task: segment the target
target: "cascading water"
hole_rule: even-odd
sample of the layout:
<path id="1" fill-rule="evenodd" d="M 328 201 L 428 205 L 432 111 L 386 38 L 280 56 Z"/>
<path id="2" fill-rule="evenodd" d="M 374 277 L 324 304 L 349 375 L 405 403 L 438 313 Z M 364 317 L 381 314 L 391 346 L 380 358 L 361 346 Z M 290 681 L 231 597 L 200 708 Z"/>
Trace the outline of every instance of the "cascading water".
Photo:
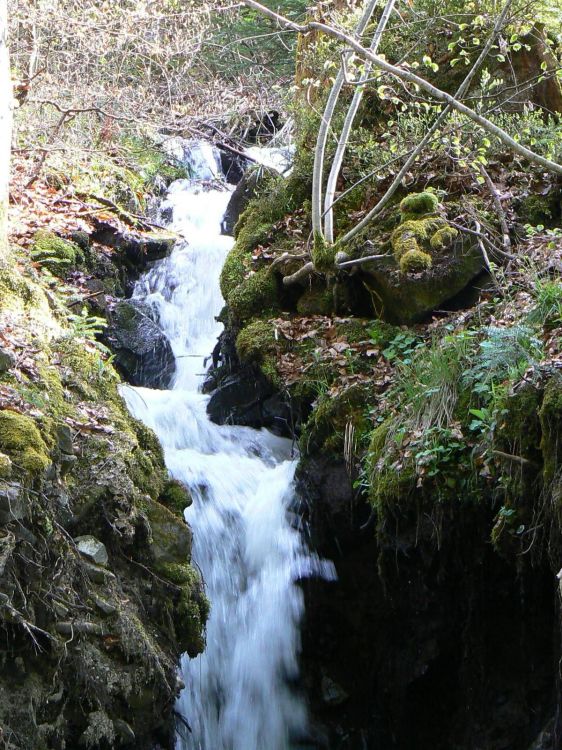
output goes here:
<path id="1" fill-rule="evenodd" d="M 311 575 L 333 576 L 333 568 L 310 553 L 287 518 L 295 466 L 290 441 L 245 427 L 217 426 L 209 421 L 206 412 L 207 397 L 197 392 L 204 372 L 204 360 L 211 350 L 222 327 L 214 321 L 223 304 L 218 278 L 232 239 L 220 235 L 220 223 L 230 195 L 225 186 L 204 184 L 211 174 L 216 177 L 217 156 L 207 145 L 189 149 L 191 169 L 196 168 L 200 179 L 180 180 L 171 185 L 164 207 L 173 209 L 171 227 L 187 239 L 177 244 L 171 256 L 155 265 L 137 284 L 134 295 L 152 305 L 173 348 L 177 367 L 172 390 L 123 389 L 131 413 L 153 428 L 161 440 L 170 473 L 189 487 L 195 500 L 185 515 L 194 533 L 193 558 L 202 571 L 211 605 L 205 653 L 193 660 L 183 657 L 182 670 L 186 687 L 180 696 L 178 710 L 190 723 L 192 732 L 177 738 L 177 750 L 289 750 L 306 734 L 306 712 L 303 700 L 290 686 L 298 674 L 299 624 L 303 609 L 303 597 L 296 580 Z"/>

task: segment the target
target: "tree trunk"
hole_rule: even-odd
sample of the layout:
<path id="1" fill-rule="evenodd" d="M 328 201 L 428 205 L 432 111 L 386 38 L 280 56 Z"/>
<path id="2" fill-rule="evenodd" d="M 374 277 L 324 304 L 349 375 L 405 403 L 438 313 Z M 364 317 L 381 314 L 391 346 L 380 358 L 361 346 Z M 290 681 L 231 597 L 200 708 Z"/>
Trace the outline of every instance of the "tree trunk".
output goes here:
<path id="1" fill-rule="evenodd" d="M 4 263 L 8 256 L 7 225 L 8 192 L 12 117 L 12 104 L 13 100 L 9 64 L 7 41 L 7 11 L 6 0 L 0 0 L 0 266 Z"/>

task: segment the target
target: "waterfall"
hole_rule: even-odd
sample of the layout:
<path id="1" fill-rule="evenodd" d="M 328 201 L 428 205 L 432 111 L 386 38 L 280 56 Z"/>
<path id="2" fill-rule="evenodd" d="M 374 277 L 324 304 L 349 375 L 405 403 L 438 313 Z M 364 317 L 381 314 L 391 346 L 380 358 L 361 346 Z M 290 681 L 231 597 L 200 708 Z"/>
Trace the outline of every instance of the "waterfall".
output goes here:
<path id="1" fill-rule="evenodd" d="M 233 240 L 220 234 L 220 224 L 231 192 L 223 184 L 203 182 L 216 174 L 218 155 L 207 145 L 188 149 L 191 170 L 198 169 L 196 178 L 172 183 L 163 207 L 172 210 L 171 228 L 184 237 L 169 257 L 157 263 L 138 282 L 133 295 L 151 305 L 171 343 L 177 367 L 172 390 L 123 389 L 131 413 L 155 430 L 163 446 L 166 463 L 172 475 L 187 485 L 195 501 L 184 513 L 194 533 L 193 558 L 202 571 L 211 605 L 205 652 L 194 660 L 184 655 L 181 668 L 185 685 L 176 708 L 188 721 L 193 731 L 177 737 L 176 750 L 290 750 L 306 732 L 306 704 L 293 686 L 298 675 L 299 624 L 303 611 L 303 597 L 296 580 L 311 575 L 333 576 L 333 567 L 310 553 L 299 534 L 288 522 L 287 509 L 292 499 L 295 464 L 290 442 L 264 430 L 211 424 L 206 413 L 207 397 L 199 392 L 208 356 L 222 327 L 214 320 L 224 304 L 219 287 L 220 271 Z"/>

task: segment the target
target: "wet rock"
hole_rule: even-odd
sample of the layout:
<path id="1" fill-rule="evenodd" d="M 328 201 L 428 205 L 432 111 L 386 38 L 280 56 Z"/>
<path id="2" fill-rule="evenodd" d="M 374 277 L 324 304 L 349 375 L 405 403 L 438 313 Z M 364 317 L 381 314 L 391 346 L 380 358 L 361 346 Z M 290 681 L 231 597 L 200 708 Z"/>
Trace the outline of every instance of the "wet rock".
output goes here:
<path id="1" fill-rule="evenodd" d="M 212 394 L 207 407 L 207 412 L 211 420 L 218 424 L 233 424 L 258 428 L 267 427 L 276 434 L 283 436 L 289 435 L 292 421 L 290 407 L 261 373 L 252 369 L 238 374 L 226 377 Z"/>
<path id="2" fill-rule="evenodd" d="M 236 224 L 240 216 L 256 193 L 260 178 L 261 172 L 257 170 L 253 170 L 246 173 L 239 182 L 230 199 L 225 212 L 222 223 L 222 233 L 226 235 L 233 235 Z"/>
<path id="3" fill-rule="evenodd" d="M 19 491 L 19 488 L 13 487 L 0 488 L 0 524 L 6 524 L 16 520 L 20 521 L 28 517 L 29 513 L 29 503 L 23 493 Z"/>
<path id="4" fill-rule="evenodd" d="M 85 535 L 74 538 L 76 545 L 79 552 L 93 562 L 99 565 L 106 566 L 108 563 L 108 554 L 105 545 L 94 537 L 90 535 Z"/>
<path id="5" fill-rule="evenodd" d="M 109 317 L 110 324 L 105 334 L 105 340 L 115 354 L 115 364 L 128 382 L 134 385 L 155 388 L 167 388 L 175 371 L 175 362 L 173 352 L 167 337 L 152 317 L 152 312 L 148 305 L 135 301 L 124 301 L 117 304 Z"/>
<path id="6" fill-rule="evenodd" d="M 341 686 L 328 676 L 324 675 L 321 680 L 321 692 L 324 703 L 331 706 L 338 706 L 345 702 L 349 697 L 345 690 Z"/>
<path id="7" fill-rule="evenodd" d="M 220 150 L 221 169 L 227 182 L 232 185 L 238 184 L 243 178 L 249 163 L 248 160 L 241 156 L 226 150 Z"/>
<path id="8" fill-rule="evenodd" d="M 140 233 L 119 229 L 108 222 L 97 220 L 95 230 L 91 236 L 92 240 L 108 247 L 117 248 L 126 255 L 129 261 L 137 267 L 139 271 L 144 270 L 149 263 L 164 258 L 170 254 L 177 239 L 177 235 L 163 231 L 159 232 Z"/>
<path id="9" fill-rule="evenodd" d="M 14 366 L 15 362 L 15 358 L 12 352 L 4 348 L 0 348 L 0 373 L 6 372 Z"/>

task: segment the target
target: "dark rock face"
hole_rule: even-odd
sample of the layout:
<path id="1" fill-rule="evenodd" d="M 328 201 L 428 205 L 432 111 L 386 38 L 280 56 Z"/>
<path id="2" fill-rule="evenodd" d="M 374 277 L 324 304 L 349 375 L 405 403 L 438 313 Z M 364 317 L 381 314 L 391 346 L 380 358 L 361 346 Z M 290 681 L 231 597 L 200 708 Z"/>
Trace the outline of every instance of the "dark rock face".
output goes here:
<path id="1" fill-rule="evenodd" d="M 306 618 L 303 630 L 303 675 L 315 721 L 330 737 L 329 747 L 352 750 L 381 746 L 389 750 L 435 750 L 493 748 L 517 750 L 557 748 L 553 717 L 556 703 L 554 691 L 559 639 L 553 577 L 547 563 L 522 563 L 519 570 L 492 550 L 486 536 L 494 515 L 490 504 L 442 509 L 438 517 L 424 512 L 422 502 L 411 498 L 411 508 L 402 510 L 377 533 L 364 520 L 369 510 L 354 495 L 344 466 L 319 456 L 300 465 L 299 488 L 308 516 L 312 539 L 320 553 L 333 559 L 338 573 L 337 582 L 304 581 L 306 602 Z M 326 680 L 348 699 L 335 702 L 327 699 Z"/>
<path id="2" fill-rule="evenodd" d="M 238 184 L 243 178 L 249 163 L 248 160 L 241 156 L 229 151 L 222 149 L 224 150 L 220 150 L 221 169 L 227 182 L 232 185 Z"/>
<path id="3" fill-rule="evenodd" d="M 257 369 L 249 368 L 239 373 L 230 375 L 222 379 L 217 389 L 213 392 L 207 407 L 207 412 L 211 420 L 218 424 L 234 424 L 252 427 L 257 429 L 266 427 L 276 434 L 287 436 L 291 431 L 291 408 Z"/>
<path id="4" fill-rule="evenodd" d="M 151 309 L 145 304 L 131 300 L 119 302 L 109 316 L 109 326 L 105 334 L 105 338 L 115 355 L 115 364 L 130 384 L 154 388 L 168 388 L 175 370 L 175 360 L 169 341 L 163 332 L 151 316 Z"/>
<path id="5" fill-rule="evenodd" d="M 226 235 L 233 235 L 236 224 L 240 216 L 247 206 L 249 202 L 254 196 L 260 180 L 258 171 L 251 171 L 244 174 L 233 193 L 227 206 L 222 223 L 222 232 Z"/>

